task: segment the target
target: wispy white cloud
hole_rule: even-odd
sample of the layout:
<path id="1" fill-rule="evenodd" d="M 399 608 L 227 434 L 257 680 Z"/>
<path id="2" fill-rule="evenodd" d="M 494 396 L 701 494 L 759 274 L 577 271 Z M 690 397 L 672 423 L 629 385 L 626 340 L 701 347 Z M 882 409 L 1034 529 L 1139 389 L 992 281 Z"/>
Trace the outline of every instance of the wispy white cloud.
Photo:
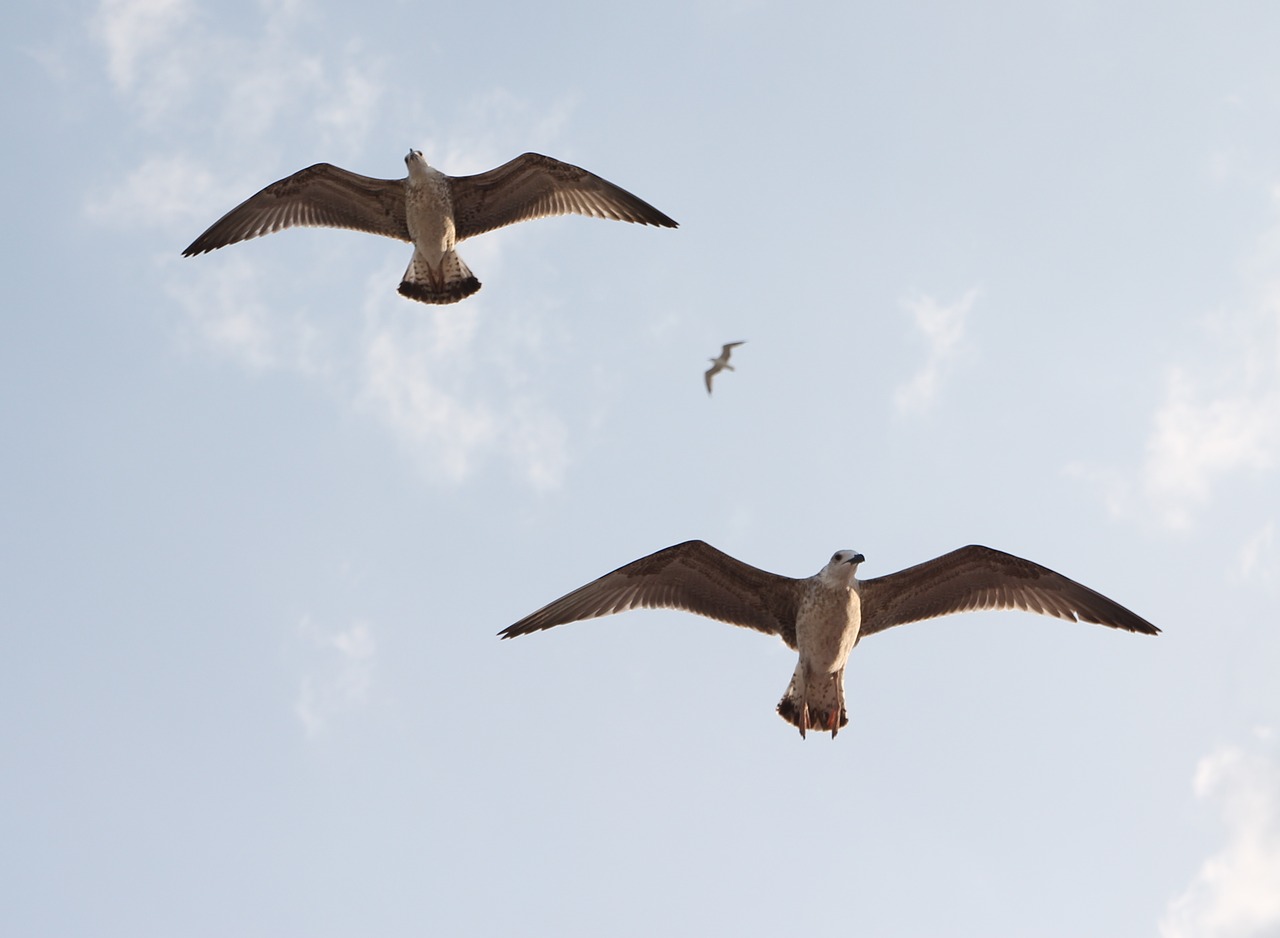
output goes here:
<path id="1" fill-rule="evenodd" d="M 185 154 L 172 153 L 150 156 L 115 186 L 100 194 L 91 192 L 84 207 L 88 216 L 105 227 L 124 230 L 139 227 L 167 226 L 195 217 L 196 211 L 210 201 L 209 195 L 216 189 L 215 176 L 207 166 Z"/>
<path id="2" fill-rule="evenodd" d="M 325 146 L 339 147 L 345 141 L 366 139 L 374 122 L 378 117 L 385 90 L 382 82 L 374 73 L 378 63 L 375 58 L 370 65 L 358 66 L 349 60 L 341 66 L 339 77 L 329 83 L 330 93 L 316 103 L 316 121 L 327 130 Z"/>
<path id="3" fill-rule="evenodd" d="M 365 705 L 369 699 L 375 671 L 377 647 L 371 625 L 364 620 L 356 621 L 345 629 L 329 633 L 304 616 L 297 626 L 297 634 L 304 642 L 313 661 L 299 682 L 293 705 L 293 710 L 308 737 L 315 738 L 324 733 L 334 720 Z"/>
<path id="4" fill-rule="evenodd" d="M 192 0 L 102 0 L 90 23 L 91 31 L 105 48 L 107 75 L 118 92 L 138 96 L 139 101 L 151 108 L 163 106 L 168 96 L 187 86 L 189 77 L 181 56 L 174 53 L 180 35 L 192 25 L 196 10 Z"/>
<path id="5" fill-rule="evenodd" d="M 220 18 L 205 15 L 199 0 L 102 0 L 89 21 L 89 33 L 104 51 L 104 68 L 112 88 L 142 127 L 159 133 L 162 126 L 195 133 L 194 127 L 243 144 L 293 123 L 328 129 L 327 142 L 335 146 L 366 136 L 384 92 L 379 56 L 351 41 L 337 54 L 316 53 L 303 38 L 308 10 L 305 5 L 277 0 L 259 0 L 257 27 L 237 33 L 219 27 Z"/>
<path id="6" fill-rule="evenodd" d="M 1236 309 L 1216 312 L 1201 323 L 1195 350 L 1165 370 L 1163 397 L 1152 416 L 1141 460 L 1134 469 L 1074 464 L 1068 471 L 1099 484 L 1110 510 L 1117 515 L 1149 517 L 1171 530 L 1190 530 L 1221 488 L 1232 482 L 1273 476 L 1280 461 L 1280 228 L 1279 224 L 1261 237 L 1255 255 L 1246 261 L 1250 279 L 1259 284 L 1252 301 Z M 1272 499 L 1259 506 L 1264 518 L 1280 509 L 1280 502 Z M 1280 209 L 1279 191 L 1272 198 Z"/>
<path id="7" fill-rule="evenodd" d="M 187 336 L 254 371 L 286 370 L 310 377 L 333 376 L 340 368 L 321 329 L 301 310 L 290 310 L 266 302 L 261 272 L 246 257 L 232 255 L 214 270 L 177 260 L 189 268 L 181 283 L 171 282 L 167 292 L 186 313 Z"/>
<path id="8" fill-rule="evenodd" d="M 1254 579 L 1275 580 L 1280 573 L 1280 559 L 1277 555 L 1274 520 L 1268 520 L 1255 534 L 1246 540 L 1237 553 L 1237 564 L 1236 575 L 1239 580 L 1245 581 Z"/>
<path id="9" fill-rule="evenodd" d="M 935 401 L 940 386 L 962 346 L 967 318 L 979 294 L 978 288 L 972 288 L 953 304 L 943 305 L 931 296 L 917 295 L 904 300 L 899 304 L 910 314 L 917 329 L 927 343 L 926 359 L 919 371 L 896 391 L 895 398 L 899 411 L 917 413 L 928 410 Z"/>
<path id="10" fill-rule="evenodd" d="M 568 463 L 566 430 L 562 422 L 527 394 L 512 393 L 513 376 L 509 371 L 510 343 L 521 341 L 516 337 L 491 338 L 484 344 L 475 342 L 483 316 L 474 300 L 472 308 L 442 310 L 428 316 L 406 316 L 380 299 L 368 304 L 369 327 L 362 343 L 364 351 L 358 405 L 388 427 L 423 466 L 456 482 L 469 477 L 478 461 L 496 456 L 515 466 L 522 479 L 540 490 L 559 486 Z"/>
<path id="11" fill-rule="evenodd" d="M 457 390 L 459 376 L 448 374 L 447 357 L 458 349 L 456 330 L 439 325 L 450 320 L 432 319 L 408 328 L 385 325 L 378 327 L 365 346 L 363 403 L 413 450 L 427 456 L 455 482 L 468 476 L 477 451 L 492 446 L 498 435 L 497 419 L 483 404 L 465 402 Z M 445 381 L 455 385 L 450 390 Z"/>
<path id="12" fill-rule="evenodd" d="M 563 422 L 545 409 L 521 401 L 504 421 L 504 451 L 513 466 L 517 466 L 529 484 L 540 490 L 550 490 L 560 487 L 569 464 L 568 432 Z"/>
<path id="13" fill-rule="evenodd" d="M 1254 747 L 1226 747 L 1199 760 L 1192 786 L 1197 798 L 1218 807 L 1225 830 L 1225 844 L 1205 860 L 1187 888 L 1171 902 L 1160 925 L 1161 938 L 1262 938 L 1280 933 L 1280 762 L 1274 753 L 1273 730 L 1259 730 Z"/>
<path id="14" fill-rule="evenodd" d="M 1232 475 L 1269 470 L 1275 466 L 1280 436 L 1280 390 L 1276 373 L 1248 375 L 1249 368 L 1236 373 L 1235 380 L 1222 376 L 1230 386 L 1214 389 L 1191 377 L 1185 369 L 1176 368 L 1168 375 L 1165 399 L 1155 415 L 1140 476 L 1141 494 L 1156 509 L 1166 525 L 1172 528 L 1190 528 L 1194 512 L 1209 502 L 1217 485 Z M 1237 349 L 1241 359 L 1253 356 L 1253 348 Z"/>
<path id="15" fill-rule="evenodd" d="M 262 282 L 265 275 L 244 255 L 232 255 L 213 268 L 193 270 L 168 292 L 185 312 L 186 336 L 193 348 L 205 348 L 253 372 L 282 371 L 325 383 L 336 398 L 385 427 L 430 480 L 454 484 L 465 482 L 483 465 L 497 460 L 513 468 L 516 477 L 539 491 L 559 487 L 569 464 L 568 430 L 531 389 L 521 360 L 539 340 L 528 325 L 480 340 L 485 317 L 481 300 L 471 300 L 466 307 L 420 308 L 399 298 L 392 289 L 398 269 L 386 265 L 367 280 L 363 313 L 322 319 L 309 312 L 306 304 L 290 308 L 274 285 Z"/>
<path id="16" fill-rule="evenodd" d="M 238 136 L 252 139 L 262 137 L 278 126 L 288 112 L 305 111 L 328 105 L 328 63 L 316 55 L 308 54 L 300 49 L 279 49 L 266 47 L 246 51 L 251 61 L 248 67 L 226 77 L 222 112 L 226 129 Z"/>

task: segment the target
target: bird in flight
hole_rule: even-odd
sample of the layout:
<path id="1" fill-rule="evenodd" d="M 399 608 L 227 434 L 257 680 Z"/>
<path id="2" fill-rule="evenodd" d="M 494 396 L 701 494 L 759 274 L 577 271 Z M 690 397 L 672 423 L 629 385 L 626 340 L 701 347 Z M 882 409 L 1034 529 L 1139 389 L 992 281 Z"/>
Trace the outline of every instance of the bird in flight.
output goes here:
<path id="1" fill-rule="evenodd" d="M 488 172 L 468 176 L 450 177 L 428 165 L 421 151 L 411 150 L 405 158 L 409 175 L 402 179 L 379 179 L 359 175 L 327 163 L 318 163 L 269 185 L 227 213 L 184 250 L 183 256 L 192 256 L 293 226 L 348 228 L 414 243 L 414 254 L 397 290 L 401 295 L 428 304 L 453 304 L 480 290 L 480 283 L 454 250 L 457 242 L 510 224 L 552 215 L 575 214 L 670 228 L 678 227 L 675 221 L 646 202 L 585 169 L 537 153 L 526 153 Z"/>
<path id="2" fill-rule="evenodd" d="M 735 371 L 729 361 L 732 349 L 745 343 L 743 340 L 724 344 L 718 357 L 710 358 L 712 365 L 705 373 L 704 379 L 708 394 L 712 394 L 712 380 L 714 376 L 723 370 Z"/>
<path id="3" fill-rule="evenodd" d="M 691 540 L 645 556 L 561 597 L 498 633 L 504 640 L 570 622 L 641 608 L 675 608 L 777 636 L 800 657 L 776 712 L 804 736 L 810 730 L 835 734 L 848 723 L 844 690 L 844 671 L 849 654 L 861 638 L 897 625 L 955 613 L 988 609 L 1015 609 L 1153 635 L 1160 629 L 1096 591 L 1034 562 L 983 546 L 970 545 L 886 576 L 860 580 L 855 575 L 864 555 L 852 550 L 838 550 L 815 576 L 797 579 L 771 573 L 746 564 L 700 540 Z"/>

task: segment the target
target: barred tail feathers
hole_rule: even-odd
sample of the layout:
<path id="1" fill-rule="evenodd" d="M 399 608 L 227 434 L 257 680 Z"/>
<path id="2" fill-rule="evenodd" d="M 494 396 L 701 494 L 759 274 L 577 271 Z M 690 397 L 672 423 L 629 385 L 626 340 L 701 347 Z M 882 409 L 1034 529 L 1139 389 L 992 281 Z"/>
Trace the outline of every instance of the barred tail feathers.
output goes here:
<path id="1" fill-rule="evenodd" d="M 821 732 L 831 732 L 833 739 L 840 729 L 849 723 L 844 701 L 843 668 L 836 672 L 816 674 L 808 672 L 802 661 L 797 666 L 790 683 L 777 708 L 779 715 L 787 722 L 798 728 L 803 738 L 809 729 Z"/>
<path id="2" fill-rule="evenodd" d="M 416 251 L 399 285 L 398 292 L 405 297 L 424 303 L 440 305 L 455 303 L 477 292 L 481 284 L 454 250 L 448 250 L 437 264 L 433 264 Z"/>

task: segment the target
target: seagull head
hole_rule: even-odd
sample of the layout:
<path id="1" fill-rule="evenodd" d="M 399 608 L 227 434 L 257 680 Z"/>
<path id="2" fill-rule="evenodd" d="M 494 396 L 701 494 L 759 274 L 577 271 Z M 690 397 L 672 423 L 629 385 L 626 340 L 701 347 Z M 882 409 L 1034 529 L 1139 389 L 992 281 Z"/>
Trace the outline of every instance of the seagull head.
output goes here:
<path id="1" fill-rule="evenodd" d="M 410 174 L 420 173 L 429 167 L 421 150 L 411 149 L 404 159 Z"/>
<path id="2" fill-rule="evenodd" d="M 834 586 L 845 587 L 850 586 L 856 574 L 858 565 L 866 559 L 859 551 L 844 549 L 836 552 L 818 575 L 822 580 Z"/>

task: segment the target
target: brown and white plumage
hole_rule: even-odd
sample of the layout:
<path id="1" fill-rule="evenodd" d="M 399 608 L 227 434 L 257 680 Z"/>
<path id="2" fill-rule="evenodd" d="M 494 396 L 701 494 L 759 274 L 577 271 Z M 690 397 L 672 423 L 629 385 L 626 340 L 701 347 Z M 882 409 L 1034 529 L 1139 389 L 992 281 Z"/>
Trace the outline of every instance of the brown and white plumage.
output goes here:
<path id="1" fill-rule="evenodd" d="M 813 577 L 797 579 L 770 573 L 741 562 L 698 539 L 671 546 L 628 564 L 556 600 L 498 633 L 506 639 L 570 622 L 641 608 L 675 608 L 778 636 L 800 655 L 792 680 L 777 709 L 804 736 L 808 728 L 835 733 L 849 721 L 844 704 L 843 674 L 848 655 L 860 638 L 900 624 L 960 612 L 988 609 L 1016 609 L 1152 635 L 1160 629 L 1095 591 L 1034 562 L 974 544 L 889 575 L 860 581 L 855 576 L 862 554 L 841 550 Z"/>
<path id="2" fill-rule="evenodd" d="M 405 158 L 409 173 L 405 179 L 380 179 L 359 175 L 326 163 L 315 164 L 264 188 L 219 219 L 182 253 L 191 256 L 294 226 L 347 228 L 414 243 L 416 250 L 399 288 L 402 295 L 428 304 L 454 303 L 476 292 L 481 285 L 453 250 L 458 241 L 514 223 L 552 215 L 572 214 L 674 228 L 678 223 L 643 200 L 584 169 L 539 154 L 527 153 L 483 174 L 450 177 L 429 166 L 419 150 L 412 150 Z"/>
<path id="3" fill-rule="evenodd" d="M 724 344 L 720 356 L 709 359 L 713 365 L 703 374 L 708 395 L 712 394 L 712 378 L 722 370 L 736 370 L 728 363 L 732 349 L 746 343 L 743 340 Z"/>

